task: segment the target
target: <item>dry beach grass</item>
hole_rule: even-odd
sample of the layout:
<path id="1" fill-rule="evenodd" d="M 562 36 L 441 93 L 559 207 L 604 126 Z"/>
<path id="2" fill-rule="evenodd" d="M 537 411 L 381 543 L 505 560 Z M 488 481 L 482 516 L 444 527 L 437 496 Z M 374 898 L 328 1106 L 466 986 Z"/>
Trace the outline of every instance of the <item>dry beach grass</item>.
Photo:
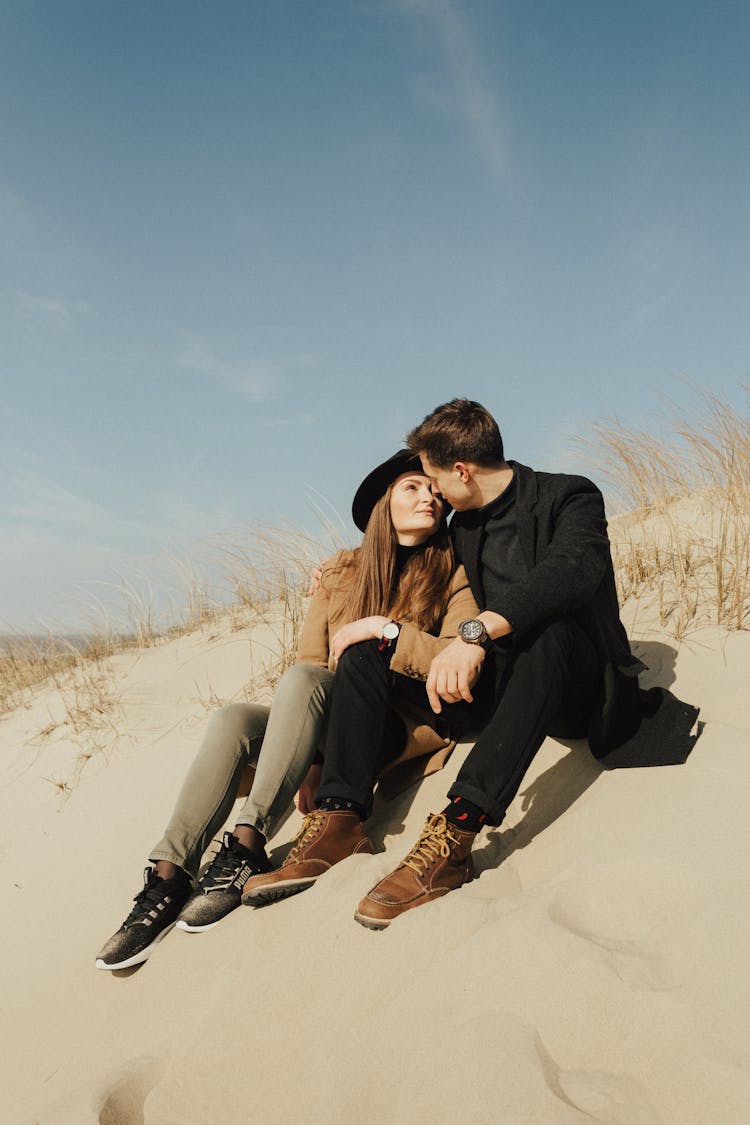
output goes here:
<path id="1" fill-rule="evenodd" d="M 193 567 L 183 566 L 185 608 L 175 617 L 160 621 L 133 585 L 123 582 L 120 587 L 128 606 L 129 629 L 117 631 L 105 624 L 78 638 L 57 635 L 51 631 L 45 636 L 6 635 L 0 643 L 0 715 L 31 706 L 43 690 L 50 700 L 44 722 L 32 741 L 35 746 L 67 733 L 80 747 L 72 768 L 53 768 L 47 780 L 59 795 L 68 796 L 93 756 L 108 752 L 119 738 L 119 692 L 112 659 L 128 653 L 136 654 L 193 635 L 215 636 L 246 630 L 256 638 L 243 689 L 232 698 L 269 699 L 281 674 L 294 660 L 305 608 L 303 592 L 314 564 L 332 550 L 331 543 L 284 529 L 255 529 L 215 542 L 212 548 L 219 565 L 214 568 L 216 591 L 211 591 Z M 229 701 L 209 689 L 200 698 L 206 711 Z"/>
<path id="2" fill-rule="evenodd" d="M 625 511 L 611 521 L 612 552 L 621 603 L 635 597 L 645 605 L 657 604 L 660 623 L 678 639 L 700 625 L 716 624 L 732 631 L 750 626 L 750 417 L 711 393 L 699 394 L 696 412 L 673 414 L 665 433 L 627 430 L 615 422 L 599 426 L 587 445 L 596 465 L 609 482 Z"/>

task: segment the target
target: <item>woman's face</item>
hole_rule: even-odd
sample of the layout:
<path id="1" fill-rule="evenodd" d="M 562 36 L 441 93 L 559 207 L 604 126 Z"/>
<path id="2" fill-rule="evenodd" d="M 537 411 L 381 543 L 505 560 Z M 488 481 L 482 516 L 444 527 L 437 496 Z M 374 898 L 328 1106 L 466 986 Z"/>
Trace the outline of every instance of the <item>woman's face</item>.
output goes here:
<path id="1" fill-rule="evenodd" d="M 417 546 L 424 542 L 435 533 L 440 523 L 443 510 L 443 503 L 432 494 L 428 477 L 421 472 L 402 473 L 393 484 L 390 499 L 390 515 L 400 545 Z"/>

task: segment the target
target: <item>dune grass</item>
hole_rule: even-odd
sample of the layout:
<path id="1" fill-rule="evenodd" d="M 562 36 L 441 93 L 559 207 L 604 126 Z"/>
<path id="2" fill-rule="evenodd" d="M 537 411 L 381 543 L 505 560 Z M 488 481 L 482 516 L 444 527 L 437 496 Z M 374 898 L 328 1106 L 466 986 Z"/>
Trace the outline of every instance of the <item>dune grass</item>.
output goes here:
<path id="1" fill-rule="evenodd" d="M 696 409 L 690 412 L 672 410 L 663 432 L 627 429 L 615 420 L 600 425 L 585 444 L 599 475 L 606 478 L 623 511 L 609 522 L 613 559 L 621 604 L 635 597 L 644 608 L 655 607 L 660 625 L 679 639 L 698 626 L 713 624 L 733 631 L 750 628 L 750 416 L 709 391 L 696 392 Z"/>
<path id="2" fill-rule="evenodd" d="M 113 705 L 113 694 L 105 688 L 107 658 L 127 650 L 151 647 L 228 621 L 233 630 L 260 624 L 272 626 L 276 640 L 272 662 L 263 662 L 261 671 L 250 675 L 247 691 L 251 695 L 273 689 L 281 674 L 294 660 L 305 608 L 304 597 L 313 567 L 337 547 L 329 541 L 282 528 L 246 528 L 233 537 L 214 540 L 208 548 L 216 578 L 211 589 L 193 564 L 179 563 L 184 586 L 183 609 L 160 619 L 142 593 L 128 579 L 112 585 L 127 605 L 128 628 L 112 629 L 105 608 L 101 606 L 101 623 L 79 637 L 64 636 L 51 630 L 45 635 L 5 635 L 0 642 L 0 714 L 27 704 L 40 687 L 56 686 L 63 697 L 70 727 L 77 733 L 86 722 L 95 726 Z"/>

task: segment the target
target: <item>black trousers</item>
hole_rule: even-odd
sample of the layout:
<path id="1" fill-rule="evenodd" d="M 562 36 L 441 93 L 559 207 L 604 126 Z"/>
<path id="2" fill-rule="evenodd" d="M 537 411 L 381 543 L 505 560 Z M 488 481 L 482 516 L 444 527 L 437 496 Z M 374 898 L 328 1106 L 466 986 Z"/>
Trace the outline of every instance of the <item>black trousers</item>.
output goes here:
<path id="1" fill-rule="evenodd" d="M 375 780 L 387 763 L 399 755 L 406 743 L 406 727 L 392 705 L 398 698 L 411 699 L 423 707 L 428 706 L 424 684 L 389 671 L 387 654 L 380 651 L 378 640 L 369 640 L 346 648 L 337 667 L 331 692 L 322 777 L 317 798 L 336 797 L 354 801 L 370 814 Z"/>
<path id="2" fill-rule="evenodd" d="M 590 639 L 570 617 L 552 619 L 504 651 L 489 654 L 475 695 L 476 703 L 444 705 L 444 718 L 455 733 L 483 728 L 449 792 L 450 797 L 461 795 L 485 811 L 489 825 L 500 824 L 545 736 L 585 737 L 589 716 L 601 686 L 601 669 Z M 389 759 L 398 755 L 404 743 L 403 726 L 391 706 L 399 695 L 428 707 L 424 684 L 390 672 L 374 640 L 351 646 L 343 655 L 335 675 L 319 797 L 336 796 L 355 801 L 369 813 L 376 776 Z"/>

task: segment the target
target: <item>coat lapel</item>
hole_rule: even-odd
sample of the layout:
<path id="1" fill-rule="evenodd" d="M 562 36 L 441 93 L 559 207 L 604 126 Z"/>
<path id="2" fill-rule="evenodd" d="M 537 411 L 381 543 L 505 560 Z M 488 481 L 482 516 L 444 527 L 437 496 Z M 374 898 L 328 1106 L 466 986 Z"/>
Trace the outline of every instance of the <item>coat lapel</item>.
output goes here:
<path id="1" fill-rule="evenodd" d="M 480 609 L 484 608 L 484 592 L 481 580 L 480 566 L 481 550 L 484 537 L 484 531 L 481 520 L 477 519 L 473 511 L 463 515 L 460 526 L 456 526 L 455 542 L 458 559 L 465 567 L 470 587 Z"/>
<path id="2" fill-rule="evenodd" d="M 537 518 L 534 510 L 537 502 L 538 490 L 536 477 L 533 471 L 526 466 L 517 462 L 511 461 L 516 477 L 517 498 L 516 502 L 517 530 L 522 553 L 528 569 L 532 571 L 537 561 Z"/>

